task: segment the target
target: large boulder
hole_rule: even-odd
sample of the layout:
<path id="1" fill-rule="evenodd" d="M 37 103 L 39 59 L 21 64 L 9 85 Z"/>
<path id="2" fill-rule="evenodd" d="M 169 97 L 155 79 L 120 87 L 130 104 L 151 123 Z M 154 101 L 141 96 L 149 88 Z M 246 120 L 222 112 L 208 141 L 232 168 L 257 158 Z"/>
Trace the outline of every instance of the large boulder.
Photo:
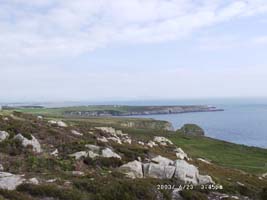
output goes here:
<path id="1" fill-rule="evenodd" d="M 117 158 L 121 159 L 121 156 L 112 151 L 110 148 L 106 148 L 102 150 L 102 156 L 104 157 L 111 158 L 114 157 L 112 158 Z"/>
<path id="2" fill-rule="evenodd" d="M 176 170 L 175 173 L 175 177 L 182 181 L 186 183 L 191 183 L 195 185 L 199 184 L 198 183 L 199 172 L 197 168 L 193 165 L 188 163 L 184 160 L 176 160 L 175 163 Z"/>
<path id="3" fill-rule="evenodd" d="M 143 178 L 143 176 L 142 163 L 138 161 L 134 161 L 130 162 L 121 166 L 120 169 L 121 172 L 125 173 L 127 177 L 132 178 Z"/>
<path id="4" fill-rule="evenodd" d="M 20 141 L 22 145 L 22 146 L 26 147 L 31 146 L 34 152 L 39 153 L 43 152 L 42 151 L 41 146 L 38 140 L 32 135 L 31 134 L 31 139 L 29 139 L 25 137 L 21 134 L 19 134 L 15 136 L 14 139 Z"/>
<path id="5" fill-rule="evenodd" d="M 9 133 L 5 131 L 0 131 L 0 142 L 1 142 L 5 140 L 9 137 Z"/>
<path id="6" fill-rule="evenodd" d="M 144 164 L 144 176 L 146 177 L 162 179 L 171 179 L 173 176 L 175 172 L 175 167 L 173 166 L 162 165 L 160 164 L 151 163 L 147 164 Z"/>
<path id="7" fill-rule="evenodd" d="M 22 184 L 25 180 L 21 175 L 15 175 L 10 173 L 4 172 L 0 172 L 0 189 L 11 190 L 15 190 L 18 185 Z"/>
<path id="8" fill-rule="evenodd" d="M 195 124 L 185 124 L 180 130 L 183 134 L 193 136 L 204 136 L 205 134 L 204 130 L 202 128 Z"/>
<path id="9" fill-rule="evenodd" d="M 166 166 L 164 165 L 172 165 L 173 163 L 173 161 L 167 158 L 163 157 L 159 155 L 155 157 L 150 160 L 158 164 Z"/>

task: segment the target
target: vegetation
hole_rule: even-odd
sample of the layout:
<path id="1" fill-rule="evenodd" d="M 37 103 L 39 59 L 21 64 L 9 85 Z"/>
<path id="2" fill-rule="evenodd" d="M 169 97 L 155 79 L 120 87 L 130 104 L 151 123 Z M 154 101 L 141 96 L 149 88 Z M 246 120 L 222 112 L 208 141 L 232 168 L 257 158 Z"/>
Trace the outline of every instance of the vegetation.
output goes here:
<path id="1" fill-rule="evenodd" d="M 49 111 L 49 115 L 41 119 L 36 118 L 42 108 L 30 109 L 25 113 L 18 112 L 4 111 L 0 117 L 0 131 L 7 131 L 11 136 L 0 143 L 0 159 L 5 171 L 16 174 L 25 174 L 26 179 L 36 177 L 41 180 L 39 185 L 24 183 L 13 191 L 0 190 L 0 199 L 16 200 L 21 199 L 38 200 L 48 198 L 71 200 L 85 200 L 90 199 L 94 200 L 125 199 L 171 199 L 171 190 L 158 190 L 157 184 L 172 184 L 177 185 L 182 184 L 176 179 L 166 180 L 145 178 L 132 180 L 127 178 L 116 169 L 120 166 L 128 162 L 139 159 L 144 160 L 152 156 L 159 155 L 172 159 L 177 159 L 173 149 L 180 146 L 193 160 L 189 162 L 195 165 L 200 169 L 201 174 L 210 174 L 216 183 L 223 185 L 222 193 L 247 196 L 253 199 L 266 199 L 267 179 L 259 178 L 262 174 L 267 172 L 267 150 L 259 148 L 235 144 L 206 137 L 201 137 L 184 134 L 184 130 L 170 131 L 165 129 L 165 122 L 160 121 L 125 118 L 67 118 L 51 115 L 54 111 Z M 141 140 L 145 143 L 152 140 L 154 136 L 163 136 L 168 138 L 175 144 L 164 147 L 149 148 L 135 143 L 130 144 L 104 143 L 98 141 L 96 137 L 110 137 L 104 132 L 94 128 L 99 126 L 112 127 L 127 134 L 135 141 Z M 109 147 L 122 156 L 122 159 L 98 157 L 93 159 L 88 157 L 76 160 L 68 155 L 85 150 L 86 144 L 100 145 L 102 148 Z M 33 152 L 31 146 L 26 148 L 12 138 L 19 133 L 30 140 L 32 134 L 41 144 L 43 151 L 40 155 Z M 201 199 L 206 200 L 213 191 L 196 189 L 190 191 L 184 190 L 180 195 L 186 200 Z M 62 120 L 70 126 L 60 127 L 47 122 L 52 119 Z M 188 125 L 189 131 L 197 132 L 196 126 Z M 200 158 L 206 159 L 213 164 L 208 164 L 197 159 Z M 72 134 L 73 129 L 83 134 L 79 136 Z M 55 149 L 59 150 L 57 156 L 50 155 Z M 83 175 L 74 175 L 74 171 L 83 172 Z M 136 122 L 133 127 L 131 122 Z M 5 116 L 9 120 L 4 120 Z M 151 123 L 158 124 L 153 126 Z"/>

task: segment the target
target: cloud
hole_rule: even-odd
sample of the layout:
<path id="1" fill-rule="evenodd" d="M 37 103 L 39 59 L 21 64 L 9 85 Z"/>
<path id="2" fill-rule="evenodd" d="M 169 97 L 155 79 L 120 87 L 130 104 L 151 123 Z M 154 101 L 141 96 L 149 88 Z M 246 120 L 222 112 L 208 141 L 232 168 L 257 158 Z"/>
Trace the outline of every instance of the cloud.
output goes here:
<path id="1" fill-rule="evenodd" d="M 127 44 L 152 43 L 169 41 L 182 39 L 189 36 L 199 29 L 239 17 L 244 17 L 262 13 L 267 11 L 267 2 L 264 0 L 253 0 L 225 1 L 221 0 L 211 1 L 173 0 L 118 0 L 114 1 L 108 0 L 58 0 L 54 1 L 50 0 L 2 0 L 0 8 L 0 54 L 1 60 L 6 59 L 41 57 L 49 58 L 54 57 L 74 56 L 113 44 Z"/>

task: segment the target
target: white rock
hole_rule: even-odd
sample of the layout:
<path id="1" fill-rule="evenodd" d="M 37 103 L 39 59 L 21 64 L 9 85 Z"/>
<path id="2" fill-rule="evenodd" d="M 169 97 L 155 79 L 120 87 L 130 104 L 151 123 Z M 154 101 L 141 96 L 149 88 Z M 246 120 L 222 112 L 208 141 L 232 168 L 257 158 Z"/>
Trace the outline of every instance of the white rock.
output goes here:
<path id="1" fill-rule="evenodd" d="M 26 179 L 23 179 L 21 175 L 15 175 L 10 173 L 4 172 L 0 172 L 0 189 L 13 190 L 15 190 L 18 185 L 22 184 L 25 180 Z"/>
<path id="2" fill-rule="evenodd" d="M 116 130 L 114 128 L 110 127 L 95 127 L 95 129 L 100 130 L 104 132 L 109 133 L 115 135 L 116 135 Z"/>
<path id="3" fill-rule="evenodd" d="M 53 183 L 57 181 L 57 178 L 53 179 L 46 180 L 47 183 Z"/>
<path id="4" fill-rule="evenodd" d="M 0 172 L 5 170 L 4 169 L 4 168 L 2 164 L 0 164 Z"/>
<path id="5" fill-rule="evenodd" d="M 152 161 L 157 163 L 161 165 L 172 165 L 173 163 L 173 161 L 167 158 L 163 157 L 159 155 L 151 159 Z"/>
<path id="6" fill-rule="evenodd" d="M 144 142 L 140 141 L 138 141 L 138 144 L 144 146 L 146 144 Z"/>
<path id="7" fill-rule="evenodd" d="M 198 183 L 199 172 L 197 168 L 193 165 L 190 164 L 183 160 L 176 160 L 175 163 L 176 170 L 175 173 L 175 177 L 186 183 L 191 183 L 195 185 L 199 184 Z"/>
<path id="8" fill-rule="evenodd" d="M 121 139 L 117 137 L 111 137 L 107 138 L 107 139 L 119 144 L 122 144 Z"/>
<path id="9" fill-rule="evenodd" d="M 31 184 L 38 185 L 39 183 L 38 179 L 36 178 L 32 178 L 27 181 L 27 182 Z"/>
<path id="10" fill-rule="evenodd" d="M 49 120 L 48 123 L 53 125 L 57 125 L 57 121 L 53 120 Z"/>
<path id="11" fill-rule="evenodd" d="M 196 159 L 202 162 L 207 164 L 211 164 L 211 162 L 202 158 L 198 158 Z"/>
<path id="12" fill-rule="evenodd" d="M 65 122 L 61 121 L 50 120 L 47 122 L 53 125 L 56 125 L 60 127 L 67 127 L 67 124 Z"/>
<path id="13" fill-rule="evenodd" d="M 57 157 L 59 152 L 58 153 L 58 149 L 55 149 L 50 155 Z"/>
<path id="14" fill-rule="evenodd" d="M 106 137 L 100 137 L 96 139 L 99 141 L 105 143 L 109 142 L 108 141 Z"/>
<path id="15" fill-rule="evenodd" d="M 75 157 L 76 160 L 78 160 L 83 157 L 87 157 L 88 155 L 89 154 L 85 151 L 79 151 L 81 152 L 77 152 L 69 155 L 72 157 Z"/>
<path id="16" fill-rule="evenodd" d="M 265 178 L 267 177 L 267 173 L 263 173 L 265 174 L 261 174 L 263 175 L 260 177 Z"/>
<path id="17" fill-rule="evenodd" d="M 10 119 L 8 117 L 4 117 L 3 119 L 4 121 L 8 121 Z"/>
<path id="18" fill-rule="evenodd" d="M 153 141 L 149 141 L 147 144 L 148 147 L 152 148 L 156 146 L 159 146 Z"/>
<path id="19" fill-rule="evenodd" d="M 39 153 L 43 152 L 42 151 L 41 146 L 38 140 L 32 135 L 31 134 L 32 139 L 30 140 L 26 138 L 21 134 L 19 134 L 17 135 L 13 138 L 21 142 L 22 146 L 26 147 L 31 146 L 32 146 L 34 152 Z"/>
<path id="20" fill-rule="evenodd" d="M 154 178 L 165 179 L 171 179 L 173 176 L 175 172 L 175 167 L 173 166 L 162 165 L 160 164 L 149 163 L 149 164 L 144 166 L 144 172 L 146 177 Z"/>
<path id="21" fill-rule="evenodd" d="M 57 125 L 60 127 L 68 127 L 68 126 L 65 122 L 61 121 L 57 121 Z"/>
<path id="22" fill-rule="evenodd" d="M 164 137 L 159 136 L 155 136 L 154 139 L 154 141 L 158 143 L 163 146 L 172 145 L 173 143 L 168 139 Z"/>
<path id="23" fill-rule="evenodd" d="M 180 148 L 176 148 L 174 151 L 176 152 L 176 157 L 179 159 L 184 160 L 184 159 L 188 160 L 188 157 L 186 153 Z"/>
<path id="24" fill-rule="evenodd" d="M 102 156 L 104 157 L 111 158 L 112 157 L 121 159 L 121 156 L 115 153 L 109 148 L 106 148 L 102 150 Z"/>
<path id="25" fill-rule="evenodd" d="M 199 175 L 198 179 L 199 183 L 197 183 L 203 185 L 208 184 L 214 184 L 214 182 L 210 176 L 206 175 Z"/>
<path id="26" fill-rule="evenodd" d="M 130 144 L 132 143 L 132 140 L 129 138 L 125 139 L 123 139 L 123 143 Z"/>
<path id="27" fill-rule="evenodd" d="M 84 172 L 80 171 L 72 171 L 72 175 L 77 176 L 84 176 Z"/>
<path id="28" fill-rule="evenodd" d="M 88 151 L 88 155 L 90 158 L 94 158 L 100 156 L 99 154 L 92 151 Z"/>
<path id="29" fill-rule="evenodd" d="M 9 137 L 9 133 L 5 131 L 0 131 L 0 142 L 1 142 L 5 140 Z"/>
<path id="30" fill-rule="evenodd" d="M 93 152 L 97 152 L 97 154 L 100 150 L 100 147 L 96 145 L 88 144 L 86 144 L 85 147 L 93 151 Z"/>
<path id="31" fill-rule="evenodd" d="M 75 130 L 71 130 L 71 133 L 78 136 L 83 136 L 83 134 Z"/>
<path id="32" fill-rule="evenodd" d="M 120 172 L 121 171 L 125 173 L 127 177 L 135 179 L 133 178 L 143 178 L 142 163 L 138 161 L 133 161 L 131 162 L 130 162 L 121 166 L 120 168 Z"/>
<path id="33" fill-rule="evenodd" d="M 44 118 L 41 116 L 37 116 L 38 121 L 39 120 L 42 120 Z"/>

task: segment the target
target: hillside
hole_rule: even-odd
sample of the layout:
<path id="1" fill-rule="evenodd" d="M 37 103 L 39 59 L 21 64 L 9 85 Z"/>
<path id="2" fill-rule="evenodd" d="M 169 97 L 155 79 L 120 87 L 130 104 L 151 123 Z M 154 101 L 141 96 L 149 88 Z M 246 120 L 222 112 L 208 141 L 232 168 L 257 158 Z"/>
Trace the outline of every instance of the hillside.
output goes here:
<path id="1" fill-rule="evenodd" d="M 102 116 L 100 117 L 121 116 L 144 115 L 163 114 L 173 114 L 193 112 L 208 112 L 223 111 L 223 109 L 219 109 L 215 107 L 213 107 L 202 105 L 180 106 L 134 106 L 112 105 L 101 105 L 95 106 L 91 105 L 89 106 L 68 107 L 56 108 L 48 108 L 35 106 L 9 107 L 3 107 L 4 110 L 16 110 L 21 112 L 34 113 L 42 114 L 46 115 L 55 116 L 78 117 L 97 117 Z"/>
<path id="2" fill-rule="evenodd" d="M 185 135 L 182 130 L 174 131 L 166 129 L 166 122 L 151 120 L 120 118 L 68 118 L 49 115 L 45 116 L 39 116 L 37 111 L 31 112 L 37 115 L 19 112 L 4 111 L 0 117 L 0 163 L 2 167 L 0 174 L 0 199 L 19 200 L 29 199 L 36 200 L 56 200 L 119 199 L 235 199 L 266 199 L 267 178 L 265 174 L 267 170 L 267 150 L 263 149 L 234 144 L 201 136 L 193 136 Z M 177 189 L 180 185 L 185 187 Z"/>

